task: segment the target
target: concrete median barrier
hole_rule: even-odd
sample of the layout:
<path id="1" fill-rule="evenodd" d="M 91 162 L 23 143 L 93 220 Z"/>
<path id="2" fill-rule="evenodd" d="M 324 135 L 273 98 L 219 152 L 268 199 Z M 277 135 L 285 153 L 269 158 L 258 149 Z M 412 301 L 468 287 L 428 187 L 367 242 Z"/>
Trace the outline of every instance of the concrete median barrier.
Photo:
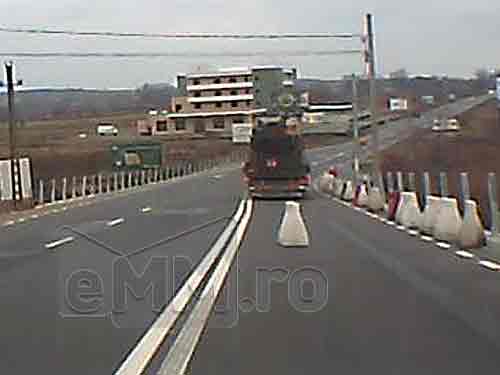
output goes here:
<path id="1" fill-rule="evenodd" d="M 458 239 L 458 235 L 462 224 L 462 220 L 458 208 L 457 199 L 444 197 L 439 199 L 439 210 L 433 235 L 436 240 L 451 243 L 456 243 Z"/>
<path id="2" fill-rule="evenodd" d="M 429 195 L 426 199 L 426 203 L 421 224 L 420 229 L 420 233 L 431 236 L 434 234 L 434 230 L 437 222 L 437 219 L 440 207 L 440 198 L 438 197 Z"/>
<path id="3" fill-rule="evenodd" d="M 288 247 L 305 247 L 309 246 L 309 237 L 307 229 L 301 214 L 300 205 L 301 204 L 291 201 L 286 202 L 285 211 L 282 220 L 278 235 L 278 242 L 281 246 Z"/>
<path id="4" fill-rule="evenodd" d="M 421 226 L 422 214 L 420 210 L 416 193 L 412 192 L 402 192 L 402 202 L 399 215 L 397 222 L 401 225 L 408 229 L 417 229 Z"/>
<path id="5" fill-rule="evenodd" d="M 486 245 L 486 238 L 483 225 L 478 212 L 477 203 L 473 200 L 466 200 L 464 204 L 464 217 L 458 235 L 458 244 L 461 249 L 471 249 L 480 248 Z"/>
<path id="6" fill-rule="evenodd" d="M 374 213 L 379 213 L 383 211 L 384 211 L 385 205 L 384 199 L 382 194 L 379 188 L 377 187 L 372 187 L 368 195 L 368 201 L 367 205 L 369 210 L 370 211 Z"/>
<path id="7" fill-rule="evenodd" d="M 344 192 L 343 190 L 342 198 L 344 201 L 351 202 L 354 198 L 354 190 L 352 181 L 349 180 L 345 182 Z"/>

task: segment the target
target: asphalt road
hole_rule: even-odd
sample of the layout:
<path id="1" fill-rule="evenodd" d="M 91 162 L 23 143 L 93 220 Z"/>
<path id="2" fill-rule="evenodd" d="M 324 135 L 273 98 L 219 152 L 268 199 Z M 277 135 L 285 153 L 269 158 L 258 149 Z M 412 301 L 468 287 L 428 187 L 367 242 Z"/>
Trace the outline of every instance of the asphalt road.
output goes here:
<path id="1" fill-rule="evenodd" d="M 229 373 L 230 368 L 244 374 L 251 371 L 301 373 L 319 370 L 346 369 L 359 372 L 376 368 L 396 372 L 432 369 L 461 373 L 474 368 L 488 368 L 498 363 L 498 308 L 498 275 L 474 268 L 428 245 L 411 242 L 407 237 L 320 197 L 304 201 L 304 212 L 312 237 L 310 249 L 294 250 L 277 247 L 274 239 L 284 202 L 259 202 L 237 262 L 230 272 L 228 295 L 229 314 L 213 317 L 192 362 L 192 373 Z M 231 215 L 243 190 L 238 170 L 213 172 L 179 180 L 92 204 L 0 228 L 0 295 L 2 299 L 0 347 L 0 372 L 11 374 L 43 373 L 64 374 L 110 374 L 116 369 L 148 328 L 159 310 L 166 304 L 224 227 L 224 220 L 173 241 L 158 242 L 218 218 Z M 255 279 L 274 266 L 293 272 L 309 266 L 322 272 L 328 282 L 328 303 L 316 313 L 300 313 L 289 304 L 287 283 L 276 283 L 270 296 L 272 310 L 264 314 L 253 309 L 257 302 L 267 303 L 256 298 Z M 123 280 L 130 276 L 140 282 L 142 271 L 153 282 L 165 281 L 166 289 L 152 302 L 138 296 L 123 301 Z M 316 172 L 332 164 L 347 163 L 353 144 L 347 143 L 310 152 L 310 157 Z M 411 124 L 382 129 L 382 137 L 387 145 L 407 132 Z M 231 299 L 236 290 L 240 297 Z"/>
<path id="2" fill-rule="evenodd" d="M 73 209 L 13 226 L 0 228 L 0 293 L 2 301 L 0 331 L 0 374 L 111 374 L 121 362 L 154 319 L 158 310 L 168 302 L 187 275 L 210 247 L 227 223 L 222 221 L 174 241 L 157 245 L 126 260 L 119 254 L 128 254 L 199 225 L 218 218 L 232 215 L 242 191 L 241 178 L 238 171 L 218 171 L 157 186 L 119 198 L 96 202 L 91 206 Z M 148 279 L 156 283 L 165 281 L 167 288 L 153 301 L 129 298 L 126 302 L 119 299 L 123 291 L 117 287 L 122 279 L 127 281 L 127 275 L 139 274 L 145 271 Z M 76 240 L 48 250 L 45 245 L 72 235 Z M 80 281 L 89 280 L 90 285 L 83 284 L 82 289 L 74 289 L 74 280 Z M 125 220 L 114 227 L 107 224 L 117 219 Z"/>
<path id="3" fill-rule="evenodd" d="M 398 374 L 469 374 L 473 372 L 490 373 L 497 371 L 500 364 L 500 279 L 498 273 L 482 269 L 430 244 L 422 242 L 351 209 L 322 198 L 303 201 L 303 213 L 311 238 L 310 248 L 283 248 L 276 243 L 276 236 L 284 206 L 283 202 L 258 202 L 249 230 L 233 269 L 233 276 L 228 279 L 228 288 L 235 283 L 239 291 L 228 301 L 226 292 L 218 302 L 218 306 L 230 306 L 213 315 L 195 353 L 188 374 L 294 374 L 327 373 L 362 374 L 373 373 Z M 314 280 L 314 287 L 307 280 Z"/>

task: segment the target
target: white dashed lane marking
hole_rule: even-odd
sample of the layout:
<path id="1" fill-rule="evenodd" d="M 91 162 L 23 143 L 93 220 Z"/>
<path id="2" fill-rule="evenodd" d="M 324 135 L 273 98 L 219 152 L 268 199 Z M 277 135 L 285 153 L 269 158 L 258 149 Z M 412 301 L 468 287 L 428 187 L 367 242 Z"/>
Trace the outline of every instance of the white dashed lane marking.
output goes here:
<path id="1" fill-rule="evenodd" d="M 468 259 L 472 259 L 476 256 L 475 255 L 469 252 L 465 251 L 456 251 L 455 254 L 460 257 L 463 258 Z"/>
<path id="2" fill-rule="evenodd" d="M 20 218 L 16 221 L 19 223 L 24 223 L 26 220 L 26 218 Z"/>
<path id="3" fill-rule="evenodd" d="M 6 222 L 2 225 L 7 226 L 11 226 L 15 224 L 15 221 L 11 220 Z"/>
<path id="4" fill-rule="evenodd" d="M 45 248 L 48 249 L 52 249 L 67 243 L 74 241 L 74 237 L 67 237 L 60 240 L 53 242 L 45 244 Z"/>
<path id="5" fill-rule="evenodd" d="M 441 248 L 444 249 L 449 249 L 451 248 L 451 244 L 444 242 L 436 242 L 436 245 Z"/>
<path id="6" fill-rule="evenodd" d="M 148 213 L 152 211 L 152 208 L 150 207 L 143 207 L 145 208 L 141 208 L 141 212 L 144 213 Z"/>
<path id="7" fill-rule="evenodd" d="M 500 271 L 500 265 L 494 262 L 486 260 L 484 260 L 479 262 L 480 265 L 493 271 Z"/>
<path id="8" fill-rule="evenodd" d="M 108 222 L 107 225 L 107 226 L 112 227 L 119 225 L 125 222 L 125 219 L 123 218 L 118 218 Z"/>

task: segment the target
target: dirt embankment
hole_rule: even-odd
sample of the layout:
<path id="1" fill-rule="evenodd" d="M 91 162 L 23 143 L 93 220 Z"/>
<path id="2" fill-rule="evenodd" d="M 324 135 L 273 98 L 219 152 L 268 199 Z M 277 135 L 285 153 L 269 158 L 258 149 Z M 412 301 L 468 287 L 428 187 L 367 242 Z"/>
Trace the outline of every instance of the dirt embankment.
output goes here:
<path id="1" fill-rule="evenodd" d="M 450 193 L 454 196 L 459 197 L 459 173 L 468 171 L 472 198 L 479 200 L 482 216 L 488 225 L 490 221 L 489 213 L 487 176 L 489 172 L 495 172 L 500 180 L 500 128 L 495 100 L 491 100 L 481 106 L 475 108 L 459 117 L 458 119 L 462 126 L 462 131 L 455 133 L 435 133 L 430 130 L 421 130 L 410 138 L 394 146 L 383 154 L 382 168 L 384 172 L 391 171 L 414 172 L 421 174 L 426 171 L 432 175 L 432 193 L 438 193 L 438 180 L 440 172 L 447 172 Z M 498 186 L 498 194 L 500 197 L 500 186 Z"/>

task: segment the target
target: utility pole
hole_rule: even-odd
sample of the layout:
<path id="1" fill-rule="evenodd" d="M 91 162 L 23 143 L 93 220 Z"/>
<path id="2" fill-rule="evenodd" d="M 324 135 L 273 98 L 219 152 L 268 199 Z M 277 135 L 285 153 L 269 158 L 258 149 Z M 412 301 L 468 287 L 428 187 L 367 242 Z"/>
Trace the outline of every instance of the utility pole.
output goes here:
<path id="1" fill-rule="evenodd" d="M 379 138 L 378 123 L 377 93 L 376 82 L 376 65 L 374 41 L 373 18 L 371 14 L 367 14 L 365 22 L 366 42 L 366 57 L 365 61 L 368 65 L 367 74 L 368 72 L 370 86 L 369 90 L 370 100 L 370 108 L 372 123 L 372 141 L 375 175 L 376 183 L 383 195 L 385 196 L 384 186 L 381 171 L 380 148 Z"/>
<path id="2" fill-rule="evenodd" d="M 500 71 L 498 71 L 498 72 L 496 75 L 496 89 L 497 107 L 497 112 L 498 122 L 499 128 L 500 126 Z"/>
<path id="3" fill-rule="evenodd" d="M 17 157 L 16 146 L 15 121 L 15 101 L 14 97 L 15 91 L 15 86 L 21 86 L 23 83 L 21 79 L 14 83 L 14 64 L 10 61 L 5 63 L 5 70 L 7 82 L 8 105 L 9 135 L 9 157 L 12 161 Z"/>
<path id="4" fill-rule="evenodd" d="M 358 97 L 357 82 L 357 78 L 354 73 L 352 76 L 352 98 L 353 114 L 352 121 L 353 133 L 353 140 L 354 144 L 353 151 L 353 177 L 356 187 L 359 180 L 359 171 L 360 167 L 359 163 L 360 141 L 359 143 L 358 113 Z"/>
<path id="5" fill-rule="evenodd" d="M 9 134 L 9 159 L 11 160 L 15 159 L 16 154 L 15 139 L 15 132 L 14 101 L 14 91 L 13 70 L 13 66 L 12 62 L 5 63 L 5 67 L 7 83 L 8 102 L 8 106 Z"/>

